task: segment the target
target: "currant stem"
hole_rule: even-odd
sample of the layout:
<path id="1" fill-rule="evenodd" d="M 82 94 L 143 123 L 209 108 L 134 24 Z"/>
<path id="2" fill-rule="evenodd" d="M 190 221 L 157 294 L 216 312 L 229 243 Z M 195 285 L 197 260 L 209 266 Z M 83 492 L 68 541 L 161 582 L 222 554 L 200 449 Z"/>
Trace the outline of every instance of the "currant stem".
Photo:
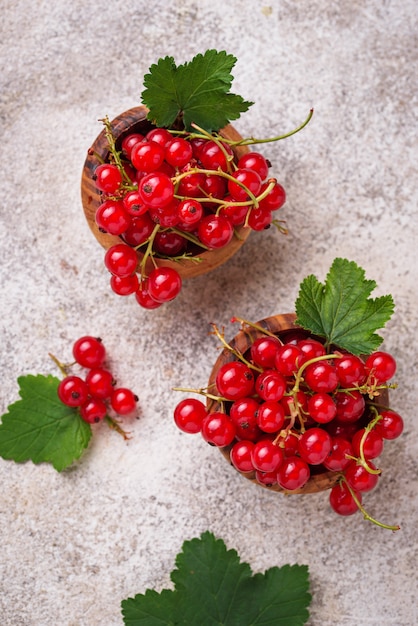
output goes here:
<path id="1" fill-rule="evenodd" d="M 234 348 L 227 342 L 215 323 L 212 323 L 211 325 L 213 329 L 213 333 L 221 342 L 223 346 L 241 361 L 250 368 L 260 373 L 262 373 L 263 370 L 247 360 L 241 352 Z"/>
<path id="2" fill-rule="evenodd" d="M 144 279 L 145 277 L 145 269 L 148 258 L 151 258 L 155 266 L 155 263 L 152 252 L 153 247 L 153 243 L 156 235 L 161 228 L 159 224 L 156 224 L 150 236 L 147 241 L 147 246 L 142 259 L 140 263 L 141 274 L 141 278 Z M 141 244 L 137 249 L 145 244 Z"/>
<path id="3" fill-rule="evenodd" d="M 258 144 L 262 143 L 275 142 L 289 137 L 297 133 L 305 127 L 310 121 L 312 117 L 314 112 L 314 108 L 311 108 L 307 117 L 303 123 L 296 128 L 288 133 L 271 138 L 261 139 L 253 138 L 253 137 L 236 142 L 226 142 L 230 144 L 228 145 L 238 146 Z"/>
<path id="4" fill-rule="evenodd" d="M 105 415 L 105 420 L 109 427 L 119 433 L 124 439 L 124 440 L 128 440 L 131 439 L 130 433 L 124 431 L 118 423 L 118 422 L 108 415 Z"/>
<path id="5" fill-rule="evenodd" d="M 120 152 L 118 152 L 116 148 L 115 139 L 112 130 L 110 121 L 107 115 L 106 117 L 100 120 L 105 126 L 105 134 L 108 144 L 109 150 L 114 160 L 114 162 L 121 174 L 123 179 L 127 185 L 131 185 L 132 182 L 127 175 L 122 163 L 120 156 Z"/>
<path id="6" fill-rule="evenodd" d="M 230 319 L 231 323 L 238 322 L 241 324 L 241 328 L 244 333 L 249 334 L 245 328 L 247 326 L 261 332 L 266 335 L 278 339 L 282 343 L 278 337 L 273 333 L 264 328 L 263 327 L 244 319 L 237 316 L 235 316 Z"/>
<path id="7" fill-rule="evenodd" d="M 215 395 L 207 391 L 207 388 L 198 388 L 200 389 L 193 388 L 173 387 L 172 390 L 181 392 L 190 393 L 194 393 L 205 396 L 207 398 L 218 402 L 223 405 L 223 403 L 228 401 L 227 399 L 221 396 Z"/>
<path id="8" fill-rule="evenodd" d="M 59 369 L 64 376 L 67 376 L 68 374 L 68 369 L 70 366 L 71 365 L 64 364 L 59 361 L 52 353 L 48 353 L 49 357 L 52 359 Z"/>
<path id="9" fill-rule="evenodd" d="M 399 525 L 388 525 L 381 522 L 377 520 L 368 514 L 358 499 L 356 494 L 349 484 L 346 479 L 342 475 L 341 479 L 345 484 L 358 508 L 363 515 L 364 519 L 369 521 L 382 528 L 388 529 L 394 532 L 401 529 Z"/>

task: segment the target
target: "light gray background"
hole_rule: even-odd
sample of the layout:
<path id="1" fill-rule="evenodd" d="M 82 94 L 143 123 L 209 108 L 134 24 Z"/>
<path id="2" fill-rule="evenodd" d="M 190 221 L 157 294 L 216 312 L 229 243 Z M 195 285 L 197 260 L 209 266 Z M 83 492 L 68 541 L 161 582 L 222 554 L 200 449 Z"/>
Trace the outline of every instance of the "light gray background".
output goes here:
<path id="1" fill-rule="evenodd" d="M 0 25 L 2 153 L 1 202 L 1 413 L 17 398 L 17 376 L 28 373 L 58 374 L 47 352 L 69 360 L 72 341 L 84 333 L 102 336 L 110 354 L 112 368 L 123 383 L 134 388 L 140 397 L 140 420 L 130 425 L 134 436 L 128 444 L 104 425 L 96 428 L 93 443 L 80 462 L 61 475 L 49 466 L 0 461 L 1 504 L 0 509 L 1 626 L 120 626 L 120 601 L 150 587 L 159 590 L 170 586 L 169 574 L 183 542 L 209 529 L 242 555 L 255 572 L 286 563 L 309 564 L 313 597 L 309 626 L 411 626 L 417 622 L 417 427 L 416 423 L 417 309 L 417 5 L 415 0 L 288 1 L 204 0 L 86 2 L 3 0 Z M 292 309 L 300 280 L 313 271 L 321 281 L 336 255 L 357 261 L 379 285 L 375 295 L 393 293 L 397 312 L 385 330 L 385 347 L 398 359 L 397 390 L 392 393 L 392 406 L 404 416 L 406 426 L 403 438 L 387 445 L 379 463 L 384 471 L 379 488 L 364 499 L 370 513 L 386 522 L 402 525 L 397 535 L 364 522 L 360 514 L 344 520 L 331 512 L 325 495 L 285 498 L 252 485 L 230 470 L 221 455 L 198 438 L 181 434 L 172 423 L 172 410 L 181 397 L 172 386 L 204 386 L 219 348 L 208 332 L 211 321 L 226 325 L 227 339 L 237 332 L 227 321 L 234 313 L 252 320 Z M 98 119 L 107 114 L 111 117 L 140 102 L 143 75 L 159 57 L 170 53 L 180 63 L 209 48 L 224 49 L 237 57 L 233 90 L 256 104 L 234 124 L 243 135 L 269 136 L 292 129 L 315 107 L 312 124 L 291 139 L 263 148 L 289 197 L 281 213 L 291 232 L 285 238 L 273 229 L 253 235 L 234 258 L 211 275 L 187 281 L 178 300 L 153 312 L 141 311 L 133 298 L 121 299 L 110 292 L 102 251 L 86 225 L 80 202 L 80 176 L 87 148 L 101 129 Z"/>

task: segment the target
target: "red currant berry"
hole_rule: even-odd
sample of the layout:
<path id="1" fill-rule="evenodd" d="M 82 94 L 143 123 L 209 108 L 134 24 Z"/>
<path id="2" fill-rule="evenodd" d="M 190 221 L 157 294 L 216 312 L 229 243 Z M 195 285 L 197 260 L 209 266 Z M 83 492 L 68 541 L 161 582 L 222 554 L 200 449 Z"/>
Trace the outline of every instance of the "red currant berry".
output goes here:
<path id="1" fill-rule="evenodd" d="M 115 194 L 118 190 L 122 182 L 122 176 L 116 165 L 105 163 L 100 165 L 95 169 L 94 176 L 95 184 L 97 188 L 107 194 Z"/>
<path id="2" fill-rule="evenodd" d="M 386 382 L 392 378 L 396 371 L 396 361 L 391 355 L 386 352 L 379 351 L 374 353 L 367 357 L 365 364 L 366 369 L 374 378 L 378 383 L 382 383 Z"/>
<path id="3" fill-rule="evenodd" d="M 331 447 L 331 437 L 326 431 L 316 427 L 312 427 L 300 435 L 299 440 L 299 451 L 301 458 L 311 465 L 317 465 L 322 464 L 330 451 Z"/>
<path id="4" fill-rule="evenodd" d="M 197 232 L 199 240 L 210 249 L 217 249 L 226 246 L 232 239 L 234 232 L 232 224 L 224 217 L 216 215 L 207 215 L 202 218 L 198 226 L 198 230 Z"/>
<path id="5" fill-rule="evenodd" d="M 340 422 L 355 422 L 363 415 L 365 408 L 365 400 L 362 394 L 355 390 L 348 392 L 338 392 L 334 395 L 334 399 L 337 409 L 337 414 L 336 418 Z"/>
<path id="6" fill-rule="evenodd" d="M 105 265 L 109 272 L 117 276 L 122 277 L 129 276 L 134 273 L 138 262 L 137 254 L 135 250 L 126 244 L 120 243 L 122 244 L 116 244 L 108 249 L 105 255 L 104 261 Z"/>
<path id="7" fill-rule="evenodd" d="M 225 218 L 234 226 L 238 226 L 244 224 L 248 211 L 249 211 L 248 206 L 240 206 L 233 203 L 231 198 L 229 196 L 224 198 L 225 204 L 221 206 L 218 214 Z"/>
<path id="8" fill-rule="evenodd" d="M 195 172 L 187 175 L 180 179 L 177 190 L 178 195 L 190 198 L 197 198 L 202 196 L 202 191 L 205 180 L 205 174 L 199 172 Z"/>
<path id="9" fill-rule="evenodd" d="M 249 214 L 248 221 L 248 226 L 253 230 L 258 232 L 264 230 L 269 227 L 273 220 L 272 212 L 268 209 L 260 206 L 251 209 Z"/>
<path id="10" fill-rule="evenodd" d="M 257 414 L 257 422 L 258 426 L 263 432 L 272 433 L 278 432 L 283 427 L 285 420 L 285 414 L 283 406 L 279 402 L 268 400 L 260 404 Z"/>
<path id="11" fill-rule="evenodd" d="M 88 386 L 89 394 L 93 397 L 105 400 L 109 398 L 112 394 L 115 382 L 111 372 L 103 368 L 93 368 L 88 373 L 86 377 L 86 382 Z"/>
<path id="12" fill-rule="evenodd" d="M 216 386 L 220 395 L 227 399 L 232 401 L 249 396 L 253 393 L 254 387 L 254 376 L 252 371 L 247 365 L 240 361 L 234 361 L 224 364 L 220 367 L 216 375 Z"/>
<path id="13" fill-rule="evenodd" d="M 230 408 L 229 414 L 231 419 L 235 426 L 237 439 L 257 441 L 262 434 L 258 426 L 256 417 L 259 406 L 259 402 L 254 398 L 248 397 L 244 397 L 233 402 Z"/>
<path id="14" fill-rule="evenodd" d="M 232 464 L 238 471 L 246 473 L 255 470 L 252 462 L 252 452 L 255 444 L 251 441 L 246 440 L 242 440 L 235 443 L 232 447 L 230 451 L 230 459 Z"/>
<path id="15" fill-rule="evenodd" d="M 88 335 L 79 338 L 73 345 L 72 351 L 74 358 L 79 365 L 88 368 L 100 367 L 104 361 L 106 356 L 106 350 L 100 338 L 96 338 Z"/>
<path id="16" fill-rule="evenodd" d="M 336 405 L 332 397 L 326 393 L 320 392 L 311 396 L 308 401 L 308 410 L 309 414 L 315 422 L 322 424 L 328 423 L 336 417 L 337 411 Z"/>
<path id="17" fill-rule="evenodd" d="M 130 215 L 136 217 L 144 214 L 149 209 L 143 202 L 138 190 L 127 191 L 122 201 L 123 206 L 126 212 Z"/>
<path id="18" fill-rule="evenodd" d="M 238 169 L 231 175 L 237 182 L 229 180 L 227 185 L 229 193 L 234 200 L 241 202 L 248 200 L 251 194 L 256 197 L 260 191 L 262 182 L 260 177 L 256 171 L 248 169 Z"/>
<path id="19" fill-rule="evenodd" d="M 277 182 L 268 194 L 268 195 L 259 202 L 259 206 L 269 210 L 274 211 L 279 209 L 285 204 L 286 198 L 286 193 L 284 188 Z M 269 183 L 264 183 L 261 188 L 260 193 L 261 195 L 266 189 Z"/>
<path id="20" fill-rule="evenodd" d="M 104 419 L 107 413 L 107 408 L 105 403 L 101 399 L 97 398 L 89 398 L 80 408 L 80 415 L 82 419 L 86 422 L 90 424 L 97 423 Z"/>
<path id="21" fill-rule="evenodd" d="M 173 200 L 168 204 L 162 207 L 149 207 L 149 214 L 154 223 L 160 224 L 164 228 L 168 228 L 175 227 L 179 222 L 178 207 L 179 201 L 173 197 Z"/>
<path id="22" fill-rule="evenodd" d="M 235 437 L 235 428 L 232 422 L 225 413 L 215 412 L 208 415 L 202 423 L 202 435 L 204 440 L 209 443 L 218 447 L 223 447 L 231 444 Z"/>
<path id="23" fill-rule="evenodd" d="M 123 138 L 121 143 L 122 153 L 129 159 L 131 159 L 131 155 L 133 147 L 138 143 L 144 141 L 144 136 L 139 133 L 132 133 L 127 135 Z"/>
<path id="24" fill-rule="evenodd" d="M 354 514 L 359 510 L 358 506 L 351 493 L 347 485 L 343 482 L 337 484 L 330 490 L 329 500 L 332 508 L 338 515 L 347 516 Z M 360 505 L 362 501 L 361 493 L 355 492 L 355 495 Z"/>
<path id="25" fill-rule="evenodd" d="M 308 360 L 323 356 L 327 353 L 323 344 L 316 340 L 311 338 L 301 339 L 303 340 L 298 341 L 297 345 L 305 356 L 306 360 Z"/>
<path id="26" fill-rule="evenodd" d="M 302 488 L 308 481 L 310 477 L 310 470 L 308 464 L 301 458 L 297 456 L 290 456 L 285 458 L 277 473 L 277 482 L 284 490 L 293 491 Z"/>
<path id="27" fill-rule="evenodd" d="M 180 293 L 182 285 L 182 280 L 178 272 L 174 268 L 166 267 L 157 267 L 151 271 L 148 277 L 148 288 L 149 294 L 153 300 L 162 303 L 168 302 L 172 300 Z"/>
<path id="28" fill-rule="evenodd" d="M 335 366 L 340 385 L 345 388 L 355 386 L 359 386 L 364 383 L 366 376 L 365 366 L 362 360 L 357 356 L 350 354 L 348 354 L 337 360 Z"/>
<path id="29" fill-rule="evenodd" d="M 362 449 L 364 458 L 368 460 L 377 458 L 382 453 L 384 446 L 383 439 L 379 433 L 374 429 L 370 430 L 365 436 L 366 429 L 362 428 L 356 432 L 352 439 L 353 456 L 357 457 L 361 457 L 361 447 Z"/>
<path id="30" fill-rule="evenodd" d="M 202 185 L 202 191 L 205 196 L 214 198 L 218 199 L 222 199 L 226 196 L 227 184 L 225 178 L 221 177 L 220 175 L 214 174 L 207 174 Z M 205 203 L 205 206 L 211 205 L 215 206 L 215 203 Z"/>
<path id="31" fill-rule="evenodd" d="M 393 440 L 397 438 L 402 434 L 404 427 L 404 422 L 402 417 L 397 413 L 389 409 L 381 411 L 380 415 L 382 419 L 376 424 L 375 429 L 384 439 L 389 440 Z"/>
<path id="32" fill-rule="evenodd" d="M 170 140 L 165 146 L 165 159 L 168 163 L 174 167 L 180 168 L 186 165 L 191 160 L 193 152 L 190 142 L 185 139 L 181 137 L 177 137 Z"/>
<path id="33" fill-rule="evenodd" d="M 368 492 L 375 488 L 378 481 L 379 475 L 371 472 L 362 465 L 357 463 L 356 461 L 352 461 L 345 470 L 344 475 L 348 483 L 355 491 L 362 492 Z M 368 467 L 373 470 L 376 470 L 375 465 L 369 460 Z"/>
<path id="34" fill-rule="evenodd" d="M 269 169 L 269 165 L 267 161 L 263 155 L 259 153 L 255 152 L 249 152 L 240 157 L 236 166 L 240 169 L 248 169 L 257 172 L 261 180 L 263 181 L 267 178 Z"/>
<path id="35" fill-rule="evenodd" d="M 281 400 L 286 390 L 286 380 L 278 371 L 273 369 L 263 371 L 257 378 L 255 388 L 259 396 L 264 400 L 277 401 Z"/>
<path id="36" fill-rule="evenodd" d="M 145 243 L 153 232 L 155 226 L 155 222 L 151 218 L 148 212 L 137 217 L 132 217 L 130 225 L 123 235 L 123 239 L 129 246 L 138 247 Z"/>
<path id="37" fill-rule="evenodd" d="M 131 218 L 125 209 L 121 201 L 107 200 L 98 207 L 95 216 L 95 220 L 97 225 L 101 231 L 117 236 L 125 232 L 131 223 Z"/>
<path id="38" fill-rule="evenodd" d="M 164 256 L 176 256 L 183 252 L 187 245 L 187 240 L 178 233 L 168 230 L 163 230 L 156 233 L 153 244 L 155 253 Z"/>
<path id="39" fill-rule="evenodd" d="M 338 385 L 338 377 L 334 365 L 325 361 L 320 361 L 309 364 L 304 371 L 303 375 L 305 382 L 313 391 L 318 392 L 329 393 L 335 390 Z"/>
<path id="40" fill-rule="evenodd" d="M 254 364 L 266 369 L 272 369 L 275 364 L 275 358 L 277 351 L 281 344 L 281 342 L 275 337 L 266 336 L 257 338 L 252 344 L 250 350 L 251 358 Z"/>
<path id="41" fill-rule="evenodd" d="M 156 171 L 148 174 L 139 181 L 138 191 L 143 203 L 150 207 L 164 207 L 172 202 L 174 195 L 174 187 L 171 178 L 163 172 Z"/>
<path id="42" fill-rule="evenodd" d="M 228 169 L 228 165 L 230 160 L 232 161 L 233 155 L 231 148 L 227 144 L 222 144 L 222 147 L 212 140 L 207 140 L 199 149 L 199 159 L 205 169 L 214 170 L 221 170 L 227 173 Z"/>
<path id="43" fill-rule="evenodd" d="M 179 429 L 186 433 L 193 434 L 201 432 L 204 419 L 209 415 L 204 404 L 199 400 L 192 398 L 188 398 L 179 402 L 175 408 L 174 413 L 174 419 L 175 423 Z"/>
<path id="44" fill-rule="evenodd" d="M 154 128 L 149 131 L 146 135 L 146 139 L 153 142 L 157 143 L 164 148 L 168 142 L 172 140 L 172 135 L 166 128 Z"/>
<path id="45" fill-rule="evenodd" d="M 275 368 L 284 376 L 290 376 L 296 373 L 306 359 L 300 348 L 294 344 L 288 343 L 279 347 L 275 359 Z"/>
<path id="46" fill-rule="evenodd" d="M 331 440 L 331 448 L 326 458 L 324 459 L 323 464 L 325 468 L 331 471 L 343 471 L 351 462 L 350 456 L 353 456 L 352 447 L 350 441 L 341 437 L 333 437 Z"/>
<path id="47" fill-rule="evenodd" d="M 191 198 L 187 198 L 180 202 L 177 209 L 180 222 L 189 225 L 194 225 L 200 222 L 203 215 L 203 208 L 201 203 L 195 199 Z"/>
<path id="48" fill-rule="evenodd" d="M 280 443 L 280 447 L 282 447 L 284 451 L 286 457 L 298 455 L 299 445 L 298 446 L 299 438 L 299 434 L 295 431 L 289 430 L 285 436 L 281 439 Z"/>
<path id="49" fill-rule="evenodd" d="M 110 398 L 110 402 L 111 406 L 115 412 L 119 415 L 127 415 L 133 413 L 137 407 L 138 398 L 131 390 L 126 388 L 121 387 L 113 390 Z"/>
<path id="50" fill-rule="evenodd" d="M 258 470 L 256 470 L 255 474 L 256 482 L 266 487 L 271 487 L 276 484 L 277 484 L 277 472 L 262 472 Z"/>
<path id="51" fill-rule="evenodd" d="M 164 148 L 155 142 L 153 141 L 143 141 L 135 144 L 132 149 L 131 154 L 131 162 L 136 169 L 142 172 L 148 172 L 146 173 L 154 172 L 160 168 L 164 160 Z"/>
<path id="52" fill-rule="evenodd" d="M 135 294 L 135 297 L 138 304 L 143 308 L 150 310 L 160 307 L 163 304 L 160 302 L 158 302 L 151 297 L 149 293 L 148 282 L 149 284 L 148 278 L 144 278 L 140 283 L 138 289 Z"/>
<path id="53" fill-rule="evenodd" d="M 70 407 L 77 407 L 82 405 L 87 400 L 88 394 L 88 387 L 85 381 L 77 376 L 68 376 L 61 380 L 57 390 L 58 396 L 61 402 Z"/>
<path id="54" fill-rule="evenodd" d="M 251 454 L 251 458 L 254 468 L 262 472 L 273 472 L 277 471 L 284 460 L 284 454 L 283 450 L 268 439 L 262 439 L 254 444 Z"/>
<path id="55" fill-rule="evenodd" d="M 138 278 L 136 274 L 131 274 L 133 275 L 123 277 L 112 275 L 110 279 L 110 284 L 112 291 L 118 295 L 123 296 L 127 296 L 132 294 L 136 292 L 138 288 L 139 284 Z"/>

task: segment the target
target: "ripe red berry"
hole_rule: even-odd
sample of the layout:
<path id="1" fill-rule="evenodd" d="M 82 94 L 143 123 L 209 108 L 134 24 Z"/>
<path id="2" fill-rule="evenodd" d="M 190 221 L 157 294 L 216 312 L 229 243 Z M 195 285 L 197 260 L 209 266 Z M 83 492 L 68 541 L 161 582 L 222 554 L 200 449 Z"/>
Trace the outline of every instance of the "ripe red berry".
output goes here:
<path id="1" fill-rule="evenodd" d="M 136 169 L 142 172 L 148 172 L 146 173 L 154 172 L 159 169 L 164 160 L 164 148 L 154 141 L 141 141 L 143 142 L 138 142 L 132 147 L 131 154 L 131 162 Z"/>
<path id="2" fill-rule="evenodd" d="M 235 468 L 239 471 L 244 473 L 253 471 L 254 467 L 252 461 L 252 451 L 254 447 L 254 442 L 246 440 L 242 440 L 235 443 L 232 447 L 230 451 L 230 456 L 231 462 Z"/>
<path id="3" fill-rule="evenodd" d="M 197 232 L 199 240 L 210 249 L 218 249 L 227 245 L 232 239 L 234 232 L 232 224 L 228 220 L 228 219 L 220 215 L 214 215 L 210 214 L 203 217 L 199 223 Z"/>
<path id="4" fill-rule="evenodd" d="M 341 482 L 336 485 L 331 489 L 329 497 L 330 504 L 333 510 L 338 514 L 344 516 L 348 516 L 356 513 L 359 509 L 349 489 L 345 483 Z M 361 505 L 362 498 L 361 493 L 355 492 L 356 497 Z"/>
<path id="5" fill-rule="evenodd" d="M 138 398 L 131 390 L 126 388 L 121 387 L 113 390 L 110 399 L 110 403 L 114 411 L 119 415 L 127 415 L 132 413 L 136 409 Z"/>
<path id="6" fill-rule="evenodd" d="M 276 472 L 285 459 L 283 450 L 269 439 L 262 439 L 254 444 L 251 454 L 251 458 L 254 468 L 262 472 Z"/>
<path id="7" fill-rule="evenodd" d="M 231 419 L 234 424 L 236 431 L 236 438 L 241 439 L 255 441 L 261 437 L 261 432 L 257 423 L 257 412 L 260 405 L 256 399 L 251 397 L 245 397 L 232 402 L 229 413 Z"/>
<path id="8" fill-rule="evenodd" d="M 396 361 L 388 352 L 378 351 L 367 357 L 365 364 L 366 369 L 374 378 L 378 383 L 382 383 L 386 382 L 392 378 L 396 371 Z"/>
<path id="9" fill-rule="evenodd" d="M 85 381 L 77 376 L 67 376 L 59 383 L 57 391 L 58 395 L 61 402 L 70 407 L 79 407 L 87 400 L 88 394 L 88 387 Z"/>
<path id="10" fill-rule="evenodd" d="M 335 366 L 326 361 L 320 361 L 308 364 L 303 374 L 306 384 L 314 391 L 328 393 L 334 391 L 338 385 L 338 377 L 336 371 Z"/>
<path id="11" fill-rule="evenodd" d="M 144 203 L 145 204 L 150 207 L 163 207 L 169 204 L 173 200 L 174 192 L 174 186 L 170 178 L 166 173 L 155 171 L 144 176 L 139 183 L 138 188 L 139 195 Z"/>
<path id="12" fill-rule="evenodd" d="M 95 186 L 101 191 L 108 194 L 115 194 L 118 190 L 122 182 L 122 176 L 116 165 L 104 163 L 96 167 L 94 174 Z"/>
<path id="13" fill-rule="evenodd" d="M 301 458 L 297 456 L 290 456 L 285 458 L 277 473 L 277 482 L 284 490 L 293 491 L 301 488 L 306 484 L 310 477 L 310 470 L 308 464 Z"/>
<path id="14" fill-rule="evenodd" d="M 264 336 L 256 339 L 251 346 L 250 352 L 253 363 L 265 369 L 270 369 L 274 367 L 276 353 L 281 344 L 279 340 L 274 337 L 268 336 Z"/>
<path id="15" fill-rule="evenodd" d="M 184 432 L 191 434 L 201 432 L 202 428 L 203 420 L 207 417 L 208 413 L 204 404 L 199 400 L 192 398 L 188 398 L 179 402 L 175 408 L 174 413 L 174 421 L 178 428 Z"/>
<path id="16" fill-rule="evenodd" d="M 391 410 L 387 409 L 380 412 L 381 420 L 376 424 L 375 429 L 384 439 L 391 440 L 395 439 L 401 435 L 404 429 L 404 425 L 403 418 L 397 413 Z"/>
<path id="17" fill-rule="evenodd" d="M 318 427 L 313 427 L 308 429 L 299 436 L 299 453 L 302 459 L 303 459 L 310 465 L 318 465 L 323 463 L 331 449 L 331 437 L 326 431 Z"/>
<path id="18" fill-rule="evenodd" d="M 223 447 L 231 444 L 235 437 L 235 428 L 231 420 L 225 413 L 217 412 L 213 412 L 205 418 L 202 424 L 202 435 L 204 440 L 209 443 L 218 447 Z"/>
<path id="19" fill-rule="evenodd" d="M 135 272 L 138 261 L 136 250 L 127 245 L 122 243 L 120 244 L 116 244 L 112 246 L 105 252 L 104 263 L 109 272 L 117 276 L 122 277 L 130 276 Z"/>
<path id="20" fill-rule="evenodd" d="M 252 371 L 247 365 L 240 361 L 234 361 L 223 364 L 219 369 L 216 376 L 216 386 L 220 395 L 230 400 L 237 400 L 251 395 L 254 388 L 254 376 Z"/>
<path id="21" fill-rule="evenodd" d="M 86 422 L 91 424 L 101 422 L 99 421 L 103 420 L 107 413 L 107 408 L 105 403 L 101 399 L 97 398 L 89 398 L 80 408 L 80 415 L 82 419 Z"/>
<path id="22" fill-rule="evenodd" d="M 90 395 L 97 398 L 105 400 L 105 399 L 109 398 L 113 390 L 115 381 L 111 372 L 103 368 L 92 368 L 87 374 L 86 381 Z"/>
<path id="23" fill-rule="evenodd" d="M 154 301 L 161 303 L 169 302 L 175 298 L 180 292 L 182 285 L 182 280 L 178 272 L 174 268 L 164 267 L 153 268 L 148 277 L 148 290 L 149 294 Z"/>
<path id="24" fill-rule="evenodd" d="M 106 356 L 106 351 L 101 339 L 90 336 L 87 335 L 79 338 L 73 345 L 72 351 L 75 361 L 84 367 L 91 368 L 100 367 L 104 361 Z"/>
<path id="25" fill-rule="evenodd" d="M 262 400 L 277 401 L 281 400 L 286 390 L 286 381 L 283 375 L 274 369 L 269 369 L 261 373 L 256 380 L 255 389 Z"/>

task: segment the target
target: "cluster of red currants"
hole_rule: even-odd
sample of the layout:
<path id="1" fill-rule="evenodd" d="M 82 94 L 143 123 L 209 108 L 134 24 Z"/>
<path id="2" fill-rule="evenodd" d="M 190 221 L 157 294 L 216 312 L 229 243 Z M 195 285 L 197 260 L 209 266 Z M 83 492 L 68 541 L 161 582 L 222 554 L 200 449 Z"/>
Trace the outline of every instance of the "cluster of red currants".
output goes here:
<path id="1" fill-rule="evenodd" d="M 236 161 L 231 147 L 227 141 L 219 136 L 207 137 L 198 133 L 186 133 L 182 136 L 163 128 L 154 128 L 145 134 L 131 133 L 122 139 L 120 151 L 113 155 L 112 162 L 100 164 L 94 173 L 95 185 L 104 198 L 96 212 L 95 219 L 100 231 L 121 237 L 121 242 L 111 247 L 105 255 L 105 265 L 111 274 L 111 288 L 116 294 L 124 296 L 134 294 L 141 307 L 152 309 L 174 299 L 182 288 L 182 278 L 174 267 L 156 266 L 147 273 L 144 266 L 148 259 L 160 258 L 174 260 L 196 258 L 199 252 L 218 249 L 227 245 L 233 237 L 236 227 L 244 226 L 259 231 L 269 227 L 273 221 L 273 212 L 282 207 L 286 199 L 285 190 L 274 178 L 268 178 L 269 164 L 262 154 L 250 151 Z M 143 252 L 143 260 L 139 263 L 136 251 Z"/>
<path id="2" fill-rule="evenodd" d="M 138 398 L 129 388 L 115 386 L 116 382 L 111 372 L 104 367 L 106 351 L 101 339 L 90 336 L 83 336 L 74 343 L 72 351 L 76 364 L 88 370 L 84 379 L 77 375 L 67 375 L 60 382 L 57 390 L 59 399 L 66 405 L 70 407 L 78 408 L 81 418 L 89 424 L 101 422 L 107 415 L 110 410 L 119 416 L 131 415 L 136 409 Z"/>
<path id="3" fill-rule="evenodd" d="M 188 433 L 200 433 L 208 443 L 228 449 L 231 463 L 238 471 L 253 477 L 264 486 L 278 485 L 281 489 L 290 492 L 303 488 L 311 477 L 330 472 L 335 473 L 335 481 L 330 493 L 330 505 L 340 515 L 351 515 L 361 508 L 362 494 L 376 487 L 380 471 L 373 462 L 382 452 L 385 440 L 396 439 L 403 432 L 403 420 L 399 414 L 375 401 L 396 372 L 396 362 L 388 352 L 377 351 L 364 359 L 344 351 L 327 352 L 322 342 L 301 330 L 278 337 L 266 335 L 255 339 L 247 353 L 221 365 L 216 374 L 216 389 L 196 390 L 216 402 L 210 410 L 197 398 L 185 398 L 174 409 L 174 420 L 179 429 Z"/>

